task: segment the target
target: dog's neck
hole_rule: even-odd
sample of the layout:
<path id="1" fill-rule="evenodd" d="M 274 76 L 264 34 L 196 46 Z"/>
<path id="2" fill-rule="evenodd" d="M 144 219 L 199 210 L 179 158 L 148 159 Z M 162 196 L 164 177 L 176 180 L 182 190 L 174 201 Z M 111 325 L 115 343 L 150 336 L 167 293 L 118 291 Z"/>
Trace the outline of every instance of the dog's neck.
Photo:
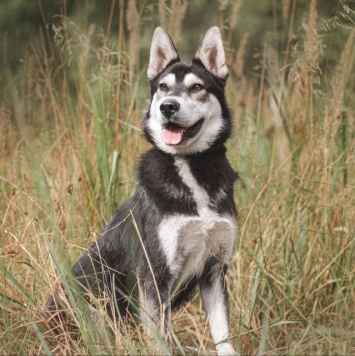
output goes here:
<path id="1" fill-rule="evenodd" d="M 216 158 L 220 157 L 224 157 L 226 156 L 226 152 L 227 150 L 224 144 L 220 144 L 218 145 L 213 145 L 208 149 L 202 152 L 197 152 L 192 154 L 186 155 L 175 155 L 186 159 L 192 162 L 192 161 L 197 160 L 201 160 L 209 156 L 208 160 L 211 160 L 211 157 Z"/>
<path id="2" fill-rule="evenodd" d="M 170 155 L 154 147 L 143 155 L 138 170 L 138 176 L 140 185 L 150 198 L 154 200 L 156 206 L 160 207 L 163 213 L 183 213 L 189 215 L 193 215 L 197 214 L 197 206 L 189 186 L 185 184 L 183 175 L 184 170 L 189 178 L 192 176 L 197 185 L 205 190 L 211 201 L 216 200 L 224 192 L 225 199 L 221 199 L 215 211 L 222 213 L 236 214 L 234 205 L 232 201 L 233 193 L 233 184 L 238 177 L 230 165 L 227 159 L 225 146 L 221 145 L 218 149 L 214 149 L 210 151 L 192 155 L 185 156 L 179 155 Z"/>

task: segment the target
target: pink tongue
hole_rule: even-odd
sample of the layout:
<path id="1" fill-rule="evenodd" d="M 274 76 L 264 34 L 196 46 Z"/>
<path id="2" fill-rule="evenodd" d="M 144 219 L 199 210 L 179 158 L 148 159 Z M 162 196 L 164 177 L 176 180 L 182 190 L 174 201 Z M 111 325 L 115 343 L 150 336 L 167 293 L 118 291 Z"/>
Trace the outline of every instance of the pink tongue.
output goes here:
<path id="1" fill-rule="evenodd" d="M 162 131 L 162 138 L 165 143 L 171 145 L 175 145 L 180 143 L 182 139 L 183 133 L 183 129 L 181 128 L 173 128 L 175 129 L 168 128 L 164 128 Z"/>

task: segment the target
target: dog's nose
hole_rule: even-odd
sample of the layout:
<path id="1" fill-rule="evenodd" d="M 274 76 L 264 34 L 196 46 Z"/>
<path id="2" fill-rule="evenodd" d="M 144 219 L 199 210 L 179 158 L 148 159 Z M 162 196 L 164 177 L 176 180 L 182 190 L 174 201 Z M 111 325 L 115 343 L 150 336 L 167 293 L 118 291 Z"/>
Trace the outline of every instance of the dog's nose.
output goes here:
<path id="1" fill-rule="evenodd" d="M 168 119 L 179 110 L 180 104 L 175 100 L 168 99 L 168 100 L 163 101 L 163 102 L 160 106 L 160 110 L 163 115 Z"/>

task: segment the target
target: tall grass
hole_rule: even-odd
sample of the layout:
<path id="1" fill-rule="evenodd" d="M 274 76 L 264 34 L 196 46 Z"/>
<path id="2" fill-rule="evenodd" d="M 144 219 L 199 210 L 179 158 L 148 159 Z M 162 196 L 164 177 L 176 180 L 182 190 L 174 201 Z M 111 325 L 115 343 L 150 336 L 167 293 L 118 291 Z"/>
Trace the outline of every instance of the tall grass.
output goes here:
<path id="1" fill-rule="evenodd" d="M 303 14 L 303 27 L 297 31 L 293 27 L 296 11 L 295 2 L 282 1 L 282 16 L 290 39 L 297 35 L 297 42 L 290 41 L 280 51 L 267 45 L 259 54 L 259 64 L 252 74 L 244 71 L 249 34 L 245 32 L 237 46 L 235 41 L 242 1 L 218 3 L 220 26 L 224 35 L 230 73 L 226 92 L 235 120 L 233 137 L 228 143 L 230 161 L 242 177 L 235 187 L 235 199 L 239 212 L 239 229 L 235 251 L 228 272 L 232 339 L 236 347 L 242 354 L 355 354 L 355 267 L 354 262 L 355 190 L 355 126 L 353 101 L 354 83 L 355 29 L 339 21 L 355 14 L 340 2 L 337 16 L 330 20 L 319 18 L 316 9 L 316 0 L 311 0 L 308 13 Z M 145 75 L 147 45 L 137 46 L 146 29 L 153 33 L 153 25 L 146 26 L 151 14 L 149 4 L 130 1 L 127 7 L 120 1 L 119 14 L 121 20 L 116 41 L 110 35 L 110 20 L 104 32 L 93 25 L 83 28 L 67 18 L 61 18 L 43 34 L 42 47 L 32 49 L 18 74 L 7 74 L 0 115 L 0 191 L 0 235 L 0 354 L 29 353 L 154 354 L 168 352 L 159 333 L 148 336 L 141 330 L 108 318 L 100 301 L 96 301 L 101 321 L 98 325 L 90 317 L 71 286 L 70 267 L 78 257 L 97 237 L 114 212 L 116 205 L 132 194 L 137 183 L 134 174 L 140 155 L 148 146 L 142 138 L 140 119 L 150 97 Z M 183 346 L 195 346 L 203 353 L 214 349 L 201 305 L 197 297 L 190 304 L 173 315 L 173 336 L 180 354 L 185 352 Z M 183 1 L 159 1 L 157 25 L 162 23 L 178 42 L 192 41 L 197 44 L 201 30 L 196 28 L 194 35 L 184 33 L 183 21 L 192 6 Z M 65 297 L 60 282 L 66 288 L 69 319 L 78 328 L 71 330 L 62 325 L 53 333 L 41 308 L 53 290 Z M 333 67 L 322 66 L 335 31 L 346 31 L 348 38 Z"/>

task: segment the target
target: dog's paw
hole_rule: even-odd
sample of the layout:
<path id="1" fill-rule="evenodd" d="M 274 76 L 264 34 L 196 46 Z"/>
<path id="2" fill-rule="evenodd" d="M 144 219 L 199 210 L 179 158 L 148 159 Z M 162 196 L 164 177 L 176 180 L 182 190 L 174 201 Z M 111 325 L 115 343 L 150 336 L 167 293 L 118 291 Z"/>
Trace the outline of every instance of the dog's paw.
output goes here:
<path id="1" fill-rule="evenodd" d="M 238 355 L 236 351 L 234 349 L 233 345 L 230 343 L 222 343 L 218 345 L 217 346 L 217 353 L 219 356 L 232 355 Z"/>
<path id="2" fill-rule="evenodd" d="M 184 346 L 184 350 L 186 350 L 187 351 L 189 355 L 199 355 L 200 351 L 197 347 L 191 346 Z"/>

